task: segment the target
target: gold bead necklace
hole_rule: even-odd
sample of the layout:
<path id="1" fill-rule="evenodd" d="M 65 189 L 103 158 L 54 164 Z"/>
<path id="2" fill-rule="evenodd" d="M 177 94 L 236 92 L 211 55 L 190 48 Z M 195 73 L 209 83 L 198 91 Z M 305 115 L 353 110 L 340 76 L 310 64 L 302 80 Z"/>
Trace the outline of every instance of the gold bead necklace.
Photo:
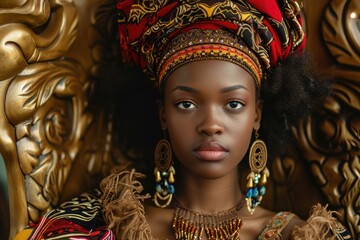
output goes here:
<path id="1" fill-rule="evenodd" d="M 242 220 L 240 217 L 239 213 L 244 203 L 244 198 L 242 201 L 235 207 L 229 210 L 219 212 L 212 214 L 206 214 L 193 211 L 176 204 L 174 216 L 173 223 L 172 227 L 175 232 L 175 238 L 178 240 L 201 240 L 205 233 L 208 240 L 240 240 L 240 231 L 242 224 Z"/>

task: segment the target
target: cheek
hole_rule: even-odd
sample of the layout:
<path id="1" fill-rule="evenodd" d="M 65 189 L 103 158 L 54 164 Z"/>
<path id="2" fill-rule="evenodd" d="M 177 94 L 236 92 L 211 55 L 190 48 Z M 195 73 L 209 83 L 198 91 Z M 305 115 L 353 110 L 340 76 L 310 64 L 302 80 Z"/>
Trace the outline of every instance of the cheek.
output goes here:
<path id="1" fill-rule="evenodd" d="M 239 151 L 238 150 L 239 158 L 242 159 L 244 157 L 249 147 L 251 140 L 252 132 L 251 130 L 247 130 L 242 132 L 237 135 L 237 140 L 236 140 Z"/>
<path id="2" fill-rule="evenodd" d="M 182 129 L 178 128 L 177 130 L 174 130 L 170 132 L 169 133 L 170 142 L 173 153 L 178 161 L 186 165 L 186 162 L 183 161 L 191 158 L 190 151 L 191 147 L 189 143 L 191 141 L 185 140 L 191 138 L 190 134 L 189 136 L 188 136 L 186 131 Z"/>
<path id="3" fill-rule="evenodd" d="M 167 128 L 170 140 L 174 152 L 179 158 L 179 154 L 182 154 L 187 147 L 188 147 L 189 141 L 189 140 L 194 138 L 193 133 L 193 126 L 191 125 L 191 121 L 190 121 L 180 114 L 177 114 L 176 112 L 169 110 L 168 112 L 167 110 L 166 118 Z"/>
<path id="4" fill-rule="evenodd" d="M 253 132 L 255 119 L 254 114 L 249 114 L 247 115 L 243 115 L 242 117 L 235 120 L 233 122 L 231 125 L 234 126 L 229 128 L 229 133 L 233 135 L 232 136 L 233 142 L 238 150 L 238 157 L 242 158 L 246 153 L 250 144 L 252 135 Z"/>

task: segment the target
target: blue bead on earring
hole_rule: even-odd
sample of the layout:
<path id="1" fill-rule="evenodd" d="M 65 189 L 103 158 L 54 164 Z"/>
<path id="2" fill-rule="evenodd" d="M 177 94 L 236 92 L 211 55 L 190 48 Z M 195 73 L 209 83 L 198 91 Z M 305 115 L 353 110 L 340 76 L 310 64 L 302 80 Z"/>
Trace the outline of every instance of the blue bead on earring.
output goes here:
<path id="1" fill-rule="evenodd" d="M 154 172 L 156 182 L 155 189 L 156 191 L 153 200 L 156 206 L 163 208 L 167 207 L 171 203 L 173 194 L 175 193 L 175 189 L 174 185 L 175 181 L 175 170 L 173 166 L 172 156 L 172 152 L 170 144 L 166 139 L 161 139 L 158 143 L 155 150 L 155 162 L 156 166 Z"/>
<path id="2" fill-rule="evenodd" d="M 266 188 L 265 185 L 270 174 L 268 168 L 266 167 L 267 159 L 267 150 L 266 145 L 263 141 L 258 139 L 259 135 L 256 130 L 255 135 L 256 139 L 253 143 L 250 149 L 249 159 L 249 163 L 251 170 L 250 174 L 247 177 L 248 181 L 247 182 L 247 187 L 246 198 L 247 206 L 248 210 L 251 215 L 253 214 L 256 208 L 260 203 L 262 199 L 266 192 Z"/>

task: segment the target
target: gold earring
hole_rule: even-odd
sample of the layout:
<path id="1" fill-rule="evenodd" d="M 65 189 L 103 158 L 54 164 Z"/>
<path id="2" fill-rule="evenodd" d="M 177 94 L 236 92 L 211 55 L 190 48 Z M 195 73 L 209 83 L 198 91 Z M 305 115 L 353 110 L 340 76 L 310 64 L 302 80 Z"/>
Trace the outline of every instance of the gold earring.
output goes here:
<path id="1" fill-rule="evenodd" d="M 156 191 L 153 200 L 156 206 L 163 208 L 167 207 L 171 203 L 173 194 L 175 193 L 175 189 L 174 185 L 175 179 L 174 180 L 175 170 L 173 166 L 172 156 L 172 152 L 170 144 L 166 139 L 161 139 L 158 143 L 155 150 L 155 162 L 156 168 L 155 166 L 154 172 L 156 183 Z"/>
<path id="2" fill-rule="evenodd" d="M 249 163 L 251 170 L 250 174 L 247 177 L 248 180 L 247 185 L 246 199 L 248 211 L 249 211 L 251 215 L 254 213 L 255 209 L 260 203 L 262 199 L 266 192 L 266 188 L 265 185 L 270 174 L 268 168 L 266 167 L 267 159 L 267 150 L 266 145 L 263 141 L 258 139 L 259 135 L 256 129 L 255 135 L 256 139 L 253 143 L 250 149 L 249 158 Z"/>

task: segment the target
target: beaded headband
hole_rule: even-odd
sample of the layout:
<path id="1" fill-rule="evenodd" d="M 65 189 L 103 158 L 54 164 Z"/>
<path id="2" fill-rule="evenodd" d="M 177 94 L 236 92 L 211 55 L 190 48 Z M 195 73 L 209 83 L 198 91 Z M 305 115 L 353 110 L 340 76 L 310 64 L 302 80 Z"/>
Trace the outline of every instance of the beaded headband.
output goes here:
<path id="1" fill-rule="evenodd" d="M 118 25 L 122 52 L 125 60 L 134 61 L 154 82 L 156 86 L 160 88 L 165 80 L 173 70 L 189 62 L 207 59 L 218 59 L 232 62 L 242 67 L 251 74 L 259 87 L 266 77 L 270 69 L 286 59 L 293 52 L 301 52 L 305 46 L 306 38 L 303 30 L 299 4 L 294 0 L 161 0 L 123 0 L 118 3 Z M 211 35 L 216 35 L 212 39 Z"/>
<path id="2" fill-rule="evenodd" d="M 222 60 L 232 62 L 244 68 L 253 78 L 259 87 L 261 83 L 262 75 L 261 66 L 257 57 L 249 48 L 234 37 L 233 34 L 223 30 L 207 30 L 193 29 L 189 31 L 178 35 L 169 43 L 160 59 L 159 66 L 156 73 L 158 77 L 159 85 L 161 87 L 164 79 L 165 79 L 177 68 L 187 63 L 200 60 Z"/>

